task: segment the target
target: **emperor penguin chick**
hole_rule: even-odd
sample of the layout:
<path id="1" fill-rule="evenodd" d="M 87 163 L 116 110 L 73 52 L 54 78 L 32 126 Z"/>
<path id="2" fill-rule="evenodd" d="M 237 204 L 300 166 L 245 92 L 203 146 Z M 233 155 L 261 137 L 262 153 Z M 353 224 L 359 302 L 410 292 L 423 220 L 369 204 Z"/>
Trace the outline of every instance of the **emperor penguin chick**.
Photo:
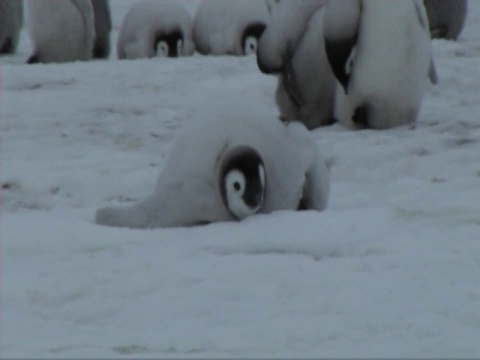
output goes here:
<path id="1" fill-rule="evenodd" d="M 184 126 L 177 137 L 160 174 L 154 193 L 146 199 L 132 206 L 99 209 L 96 215 L 96 223 L 102 225 L 136 228 L 149 228 L 191 226 L 214 222 L 240 220 L 257 213 L 269 213 L 280 210 L 296 210 L 300 207 L 315 210 L 325 210 L 329 195 L 329 174 L 315 141 L 305 127 L 299 123 L 283 124 L 263 108 L 244 103 L 232 103 L 210 108 L 198 114 L 198 118 Z"/>
<path id="2" fill-rule="evenodd" d="M 93 6 L 90 0 L 27 0 L 26 4 L 28 18 L 29 30 L 33 45 L 34 50 L 32 56 L 28 59 L 27 63 L 36 63 L 40 62 L 45 63 L 79 61 L 83 61 L 91 59 L 93 51 L 93 46 L 95 35 Z"/>
<path id="3" fill-rule="evenodd" d="M 203 55 L 229 55 L 240 56 L 256 54 L 258 44 L 258 40 L 264 31 L 269 15 L 267 2 L 264 0 L 243 0 L 239 1 L 211 0 L 203 0 L 199 6 L 194 21 L 193 33 L 196 50 Z"/>
<path id="4" fill-rule="evenodd" d="M 160 57 L 168 57 L 172 58 L 176 57 L 193 55 L 194 50 L 194 46 L 192 38 L 192 20 L 188 11 L 182 6 L 175 1 L 165 0 L 161 1 L 155 0 L 143 0 L 133 5 L 128 12 L 123 21 L 119 35 L 117 47 L 118 59 L 132 59 Z"/>

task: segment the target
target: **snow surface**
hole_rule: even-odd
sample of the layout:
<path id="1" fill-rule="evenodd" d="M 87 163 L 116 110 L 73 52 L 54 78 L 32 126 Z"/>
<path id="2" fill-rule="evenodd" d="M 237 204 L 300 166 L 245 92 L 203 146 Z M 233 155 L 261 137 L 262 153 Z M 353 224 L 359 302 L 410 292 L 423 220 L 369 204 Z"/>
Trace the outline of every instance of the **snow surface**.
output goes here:
<path id="1" fill-rule="evenodd" d="M 151 193 L 177 130 L 194 120 L 199 107 L 239 97 L 274 111 L 275 78 L 260 74 L 254 57 L 201 57 L 123 61 L 111 60 L 69 64 L 27 66 L 23 64 L 32 49 L 24 31 L 18 55 L 1 58 L 1 80 L 1 356 L 6 357 L 212 357 L 219 356 L 376 357 L 480 357 L 480 2 L 471 1 L 467 26 L 458 43 L 436 41 L 434 46 L 441 83 L 428 91 L 417 129 L 399 128 L 383 132 L 371 131 L 352 132 L 338 125 L 313 132 L 328 161 L 332 175 L 330 206 L 326 212 L 285 212 L 251 217 L 240 223 L 222 223 L 188 229 L 130 230 L 96 226 L 93 220 L 97 207 L 130 203 Z M 131 0 L 113 0 L 114 36 Z M 199 2 L 183 1 L 193 13 Z"/>

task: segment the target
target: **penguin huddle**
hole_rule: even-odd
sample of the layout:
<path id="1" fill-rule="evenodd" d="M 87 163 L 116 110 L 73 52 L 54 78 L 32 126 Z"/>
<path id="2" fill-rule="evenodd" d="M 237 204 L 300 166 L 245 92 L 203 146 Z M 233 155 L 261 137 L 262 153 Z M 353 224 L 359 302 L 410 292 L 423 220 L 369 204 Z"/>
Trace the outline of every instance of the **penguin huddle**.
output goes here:
<path id="1" fill-rule="evenodd" d="M 223 221 L 241 220 L 256 213 L 270 213 L 281 210 L 311 209 L 320 211 L 326 208 L 329 196 L 329 177 L 328 170 L 313 137 L 302 124 L 295 122 L 285 125 L 278 121 L 273 114 L 265 113 L 264 109 L 240 102 L 232 102 L 214 108 L 202 109 L 194 121 L 180 131 L 169 153 L 153 194 L 144 200 L 132 206 L 98 209 L 95 222 L 100 225 L 135 228 L 147 228 L 192 226 Z"/>
<path id="2" fill-rule="evenodd" d="M 117 45 L 117 58 L 122 59 L 138 59 L 142 58 L 191 56 L 196 51 L 203 55 L 231 55 L 240 56 L 256 54 L 258 40 L 265 29 L 268 20 L 270 0 L 242 0 L 228 3 L 222 0 L 202 0 L 194 17 L 179 2 L 172 0 L 141 0 L 131 5 L 121 25 Z M 38 63 L 55 63 L 106 58 L 110 56 L 110 33 L 112 29 L 112 23 L 109 0 L 25 0 L 29 22 L 28 27 L 34 50 L 27 62 L 31 64 Z M 13 12 L 23 14 L 22 10 L 13 9 L 22 5 L 22 0 L 1 0 L 0 5 L 0 20 L 7 17 L 9 21 L 0 23 L 0 41 L 6 52 L 17 44 L 22 19 L 16 20 Z M 14 36 L 9 32 L 17 32 Z M 3 35 L 2 25 L 5 30 Z"/>
<path id="3" fill-rule="evenodd" d="M 457 35 L 465 20 L 466 2 L 452 0 L 430 1 L 411 0 L 399 1 L 360 0 L 326 1 L 319 0 L 281 1 L 273 7 L 270 22 L 259 42 L 257 57 L 258 66 L 262 72 L 279 76 L 276 97 L 281 119 L 288 121 L 296 120 L 302 122 L 311 130 L 337 121 L 349 128 L 358 129 L 386 129 L 403 125 L 415 126 L 428 85 L 437 83 L 437 75 L 430 40 L 438 30 L 434 17 L 442 18 L 437 22 L 450 24 L 440 27 L 445 32 L 440 35 L 447 37 L 451 31 Z M 282 32 L 282 22 L 288 22 L 291 32 Z"/>

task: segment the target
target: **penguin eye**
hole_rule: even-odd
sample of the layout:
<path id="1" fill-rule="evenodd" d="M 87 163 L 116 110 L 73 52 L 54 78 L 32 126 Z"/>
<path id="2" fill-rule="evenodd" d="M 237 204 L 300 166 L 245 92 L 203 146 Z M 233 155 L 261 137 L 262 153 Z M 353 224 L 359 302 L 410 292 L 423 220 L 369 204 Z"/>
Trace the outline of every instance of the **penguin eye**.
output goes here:
<path id="1" fill-rule="evenodd" d="M 233 186 L 234 190 L 238 192 L 239 190 L 240 192 L 241 186 L 239 182 L 238 182 L 234 182 Z"/>
<path id="2" fill-rule="evenodd" d="M 247 38 L 245 42 L 245 47 L 244 49 L 245 55 L 249 55 L 254 54 L 257 52 L 258 42 L 257 38 L 253 36 L 251 36 Z"/>

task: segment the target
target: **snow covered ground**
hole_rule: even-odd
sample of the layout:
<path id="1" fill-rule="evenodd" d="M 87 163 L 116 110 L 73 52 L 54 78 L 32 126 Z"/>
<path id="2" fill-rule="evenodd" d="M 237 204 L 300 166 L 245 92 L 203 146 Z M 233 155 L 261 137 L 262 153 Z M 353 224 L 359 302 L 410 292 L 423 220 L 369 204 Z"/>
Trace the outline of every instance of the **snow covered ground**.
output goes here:
<path id="1" fill-rule="evenodd" d="M 222 223 L 190 229 L 128 230 L 96 226 L 93 222 L 96 207 L 130 203 L 150 194 L 178 128 L 194 121 L 197 109 L 235 97 L 262 104 L 266 112 L 276 113 L 273 98 L 275 79 L 259 73 L 254 58 L 210 57 L 124 61 L 111 60 L 69 64 L 28 66 L 23 64 L 32 49 L 24 32 L 17 56 L 1 58 L 1 357 L 255 357 L 388 357 L 480 357 L 480 1 L 472 1 L 468 22 L 459 42 L 434 41 L 440 84 L 428 92 L 417 129 L 351 132 L 338 125 L 313 132 L 330 165 L 332 184 L 331 200 L 328 212 L 286 212 L 252 217 L 241 223 Z M 115 36 L 130 0 L 112 0 Z M 193 13 L 199 1 L 183 1 Z"/>

